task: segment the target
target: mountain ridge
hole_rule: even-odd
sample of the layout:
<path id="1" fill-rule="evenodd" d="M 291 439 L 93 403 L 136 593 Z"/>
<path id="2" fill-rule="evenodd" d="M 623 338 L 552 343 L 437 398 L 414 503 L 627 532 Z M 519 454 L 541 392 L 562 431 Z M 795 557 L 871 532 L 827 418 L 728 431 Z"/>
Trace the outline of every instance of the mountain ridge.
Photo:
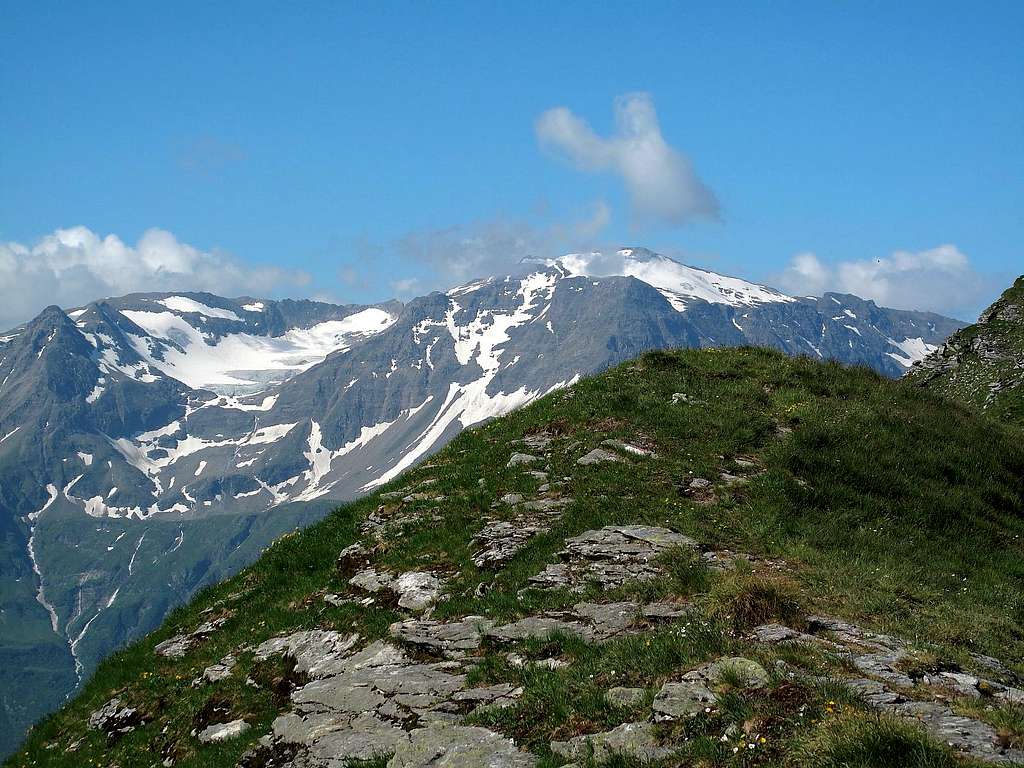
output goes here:
<path id="1" fill-rule="evenodd" d="M 469 754 L 470 764 L 554 768 L 572 760 L 624 766 L 744 765 L 960 767 L 1013 764 L 1024 755 L 1024 725 L 1014 713 L 1024 694 L 1024 648 L 1020 639 L 1024 454 L 1016 433 L 968 408 L 869 371 L 754 348 L 649 352 L 460 435 L 431 460 L 304 531 L 279 538 L 257 562 L 174 613 L 156 632 L 113 655 L 70 704 L 36 727 L 10 766 L 64 768 L 99 760 L 139 768 L 158 760 L 182 768 L 330 766 L 354 759 L 376 768 L 418 768 Z"/>
<path id="2" fill-rule="evenodd" d="M 1024 425 L 1024 276 L 1022 276 L 982 313 L 977 322 L 956 332 L 938 349 L 914 365 L 908 376 L 920 385 L 941 392 L 947 396 L 982 409 L 1001 420 Z"/>
<path id="3" fill-rule="evenodd" d="M 156 609 L 184 599 L 216 573 L 196 539 L 240 565 L 297 521 L 313 519 L 335 503 L 371 491 L 438 449 L 463 428 L 508 412 L 556 389 L 653 348 L 756 344 L 865 364 L 898 376 L 916 351 L 899 347 L 911 338 L 933 346 L 961 324 L 935 315 L 888 310 L 833 294 L 818 300 L 792 298 L 755 284 L 690 268 L 648 251 L 631 267 L 632 249 L 609 256 L 658 284 L 630 275 L 591 275 L 601 259 L 592 254 L 525 270 L 519 275 L 487 278 L 400 304 L 337 307 L 314 302 L 277 303 L 248 297 L 233 300 L 202 293 L 132 294 L 60 313 L 54 308 L 10 335 L 0 352 L 0 487 L 10 544 L 5 556 L 17 578 L 15 604 L 0 616 L 0 654 L 26 637 L 47 637 L 55 613 L 59 631 L 47 641 L 75 645 L 65 664 L 83 673 L 119 643 L 150 628 Z M 154 593 L 166 589 L 165 568 L 182 569 L 169 598 Z M 52 381 L 32 373 L 52 361 Z"/>

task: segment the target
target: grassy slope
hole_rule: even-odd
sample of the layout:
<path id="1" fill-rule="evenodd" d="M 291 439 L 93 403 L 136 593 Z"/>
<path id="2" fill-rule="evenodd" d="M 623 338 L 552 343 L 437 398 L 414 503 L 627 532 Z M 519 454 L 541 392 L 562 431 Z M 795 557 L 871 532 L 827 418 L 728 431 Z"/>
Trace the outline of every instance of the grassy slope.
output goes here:
<path id="1" fill-rule="evenodd" d="M 928 657 L 966 662 L 967 650 L 993 654 L 1024 671 L 1024 442 L 1019 434 L 909 385 L 890 382 L 864 369 L 849 369 L 759 350 L 654 352 L 457 438 L 429 463 L 392 485 L 401 488 L 432 476 L 445 496 L 441 522 L 416 524 L 381 551 L 378 567 L 424 567 L 451 572 L 450 599 L 439 605 L 435 617 L 480 614 L 505 620 L 580 599 L 565 594 L 516 594 L 560 549 L 565 537 L 605 524 L 640 521 L 671 526 L 706 545 L 785 559 L 792 567 L 767 588 L 745 572 L 714 578 L 692 563 L 676 563 L 672 578 L 645 588 L 647 593 L 696 594 L 701 610 L 685 635 L 674 628 L 594 647 L 566 639 L 552 645 L 575 663 L 563 671 L 511 671 L 496 654 L 481 659 L 480 680 L 518 679 L 528 689 L 518 706 L 495 715 L 488 723 L 542 754 L 550 740 L 623 722 L 629 714 L 610 710 L 599 695 L 605 685 L 638 683 L 647 686 L 720 652 L 769 653 L 746 648 L 737 630 L 745 613 L 752 622 L 783 613 L 830 612 L 915 639 Z M 283 703 L 268 687 L 247 686 L 246 673 L 265 683 L 281 672 L 242 654 L 236 676 L 215 686 L 192 687 L 191 680 L 229 651 L 296 627 L 354 628 L 370 638 L 383 636 L 399 615 L 383 607 L 325 606 L 322 592 L 345 590 L 333 564 L 339 549 L 359 538 L 358 522 L 381 502 L 373 495 L 339 510 L 323 522 L 273 545 L 256 564 L 172 614 L 159 631 L 108 659 L 76 700 L 35 728 L 11 766 L 157 765 L 162 752 L 174 754 L 178 766 L 234 766 L 240 753 L 265 731 Z M 772 743 L 738 764 L 861 765 L 948 765 L 950 757 L 906 727 L 865 715 L 833 691 L 781 690 L 764 698 L 727 698 L 721 716 L 740 722 L 755 715 L 771 723 Z M 478 583 L 492 579 L 472 566 L 470 538 L 493 500 L 507 491 L 534 492 L 536 482 L 506 466 L 513 440 L 539 428 L 554 431 L 552 475 L 570 477 L 569 492 L 576 500 L 550 534 L 540 536 L 496 577 L 482 599 L 473 596 Z M 100 735 L 85 728 L 88 714 L 117 693 L 154 720 L 108 749 Z M 752 458 L 768 471 L 748 483 L 719 492 L 713 504 L 698 504 L 678 491 L 690 475 L 712 478 L 735 467 L 736 457 Z M 189 733 L 212 700 L 256 725 L 246 737 L 224 745 L 201 746 Z M 643 441 L 655 446 L 660 458 L 626 465 L 577 466 L 575 459 L 608 436 Z M 234 615 L 216 635 L 181 661 L 156 658 L 152 645 L 229 608 Z M 733 760 L 727 746 L 694 731 L 691 755 L 716 763 Z M 788 659 L 812 668 L 827 668 L 835 659 Z M 1020 712 L 998 712 L 1023 737 Z M 692 404 L 669 404 L 676 391 L 688 394 Z M 524 653 L 552 651 L 527 643 Z"/>
<path id="2" fill-rule="evenodd" d="M 948 345 L 956 348 L 960 364 L 955 370 L 932 378 L 927 371 L 914 369 L 909 377 L 948 397 L 986 411 L 991 417 L 1024 426 L 1024 371 L 1018 366 L 1024 359 L 1024 276 L 1020 276 L 985 313 L 1012 307 L 1017 307 L 1016 318 L 997 317 L 985 323 L 977 323 L 955 333 L 948 341 Z M 994 360 L 979 355 L 972 346 L 979 337 L 996 341 L 996 347 L 1005 359 Z M 989 383 L 995 381 L 1016 382 L 994 397 L 990 396 Z"/>

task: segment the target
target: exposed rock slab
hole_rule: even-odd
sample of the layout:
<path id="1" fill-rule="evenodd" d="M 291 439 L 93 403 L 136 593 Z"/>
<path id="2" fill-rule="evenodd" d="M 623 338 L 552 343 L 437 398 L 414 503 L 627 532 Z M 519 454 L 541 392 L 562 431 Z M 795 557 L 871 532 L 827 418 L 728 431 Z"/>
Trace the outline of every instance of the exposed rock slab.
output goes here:
<path id="1" fill-rule="evenodd" d="M 470 616 L 455 622 L 444 622 L 421 619 L 412 619 L 390 625 L 389 632 L 392 637 L 439 655 L 458 657 L 479 647 L 484 633 L 494 625 L 493 621 L 481 616 Z"/>
<path id="2" fill-rule="evenodd" d="M 898 665 L 912 654 L 909 645 L 901 639 L 865 629 L 839 619 L 812 615 L 808 620 L 808 632 L 804 633 L 776 624 L 763 625 L 753 630 L 753 637 L 762 642 L 777 644 L 799 642 L 819 645 L 847 657 L 858 670 L 868 676 L 839 681 L 858 692 L 869 706 L 921 725 L 935 737 L 958 752 L 992 764 L 1015 764 L 1024 762 L 1024 750 L 1006 747 L 997 730 L 984 722 L 956 714 L 944 701 L 912 699 L 910 695 L 921 696 L 921 689 L 913 690 L 916 682 Z M 920 682 L 940 684 L 962 695 L 982 695 L 987 691 L 994 699 L 1016 689 L 972 675 L 944 672 Z M 993 659 L 989 667 L 995 670 L 1003 665 Z"/>
<path id="3" fill-rule="evenodd" d="M 359 642 L 359 634 L 344 635 L 334 631 L 310 630 L 297 632 L 290 635 L 273 638 L 259 645 L 255 652 L 255 659 L 264 660 L 274 655 L 284 655 L 295 659 L 297 672 L 305 674 L 314 679 L 335 674 L 336 664 Z"/>
<path id="4" fill-rule="evenodd" d="M 557 741 L 550 744 L 552 752 L 562 757 L 573 760 L 582 760 L 591 759 L 598 765 L 605 763 L 616 757 L 624 757 L 646 762 L 670 757 L 674 750 L 670 747 L 660 745 L 657 740 L 655 726 L 650 723 L 638 722 L 623 724 L 608 732 L 578 736 L 568 741 Z"/>
<path id="5" fill-rule="evenodd" d="M 456 721 L 479 707 L 507 706 L 522 695 L 522 689 L 506 684 L 469 688 L 462 664 L 456 661 L 419 662 L 393 643 L 378 640 L 356 652 L 354 642 L 334 632 L 315 630 L 268 640 L 257 649 L 258 659 L 274 653 L 285 653 L 303 661 L 311 681 L 291 692 L 291 711 L 275 719 L 270 738 L 261 749 L 271 756 L 287 755 L 290 765 L 306 768 L 332 768 L 352 759 L 369 759 L 384 754 L 399 753 L 429 725 Z M 392 634 L 409 642 L 434 649 L 463 651 L 479 645 L 480 629 L 469 619 L 449 624 L 415 619 L 393 625 Z M 439 752 L 439 757 L 477 754 L 458 738 L 448 752 Z M 462 765 L 456 762 L 439 762 L 435 765 Z"/>
<path id="6" fill-rule="evenodd" d="M 442 581 L 433 573 L 421 571 L 409 571 L 395 576 L 385 572 L 380 572 L 372 567 L 358 572 L 349 579 L 350 586 L 373 595 L 386 591 L 396 594 L 398 601 L 398 606 L 416 612 L 423 611 L 439 599 L 443 585 Z"/>
<path id="7" fill-rule="evenodd" d="M 409 740 L 398 747 L 386 768 L 532 768 L 538 760 L 532 755 L 519 751 L 513 741 L 485 728 L 468 726 L 437 724 L 414 732 Z"/>
<path id="8" fill-rule="evenodd" d="M 605 699 L 609 704 L 619 707 L 633 707 L 643 703 L 647 695 L 647 691 L 643 688 L 623 687 L 616 686 L 607 690 L 605 694 Z"/>
<path id="9" fill-rule="evenodd" d="M 512 454 L 506 466 L 510 468 L 517 466 L 528 465 L 544 460 L 539 456 L 518 452 Z"/>
<path id="10" fill-rule="evenodd" d="M 121 699 L 117 697 L 111 699 L 99 709 L 91 713 L 88 724 L 91 729 L 101 731 L 106 734 L 109 741 L 113 741 L 130 732 L 144 723 L 144 719 L 140 712 L 135 708 L 129 706 Z"/>
<path id="11" fill-rule="evenodd" d="M 698 714 L 715 705 L 718 696 L 701 680 L 684 680 L 677 682 L 666 682 L 655 697 L 652 707 L 655 719 L 659 721 L 685 719 Z"/>
<path id="12" fill-rule="evenodd" d="M 212 634 L 230 618 L 226 616 L 205 622 L 190 633 L 176 635 L 154 646 L 154 653 L 169 658 L 182 658 L 191 650 Z"/>
<path id="13" fill-rule="evenodd" d="M 229 654 L 216 663 L 205 668 L 203 673 L 197 682 L 207 682 L 211 683 L 220 681 L 230 677 L 236 664 L 236 660 L 234 656 Z"/>
<path id="14" fill-rule="evenodd" d="M 223 741 L 240 736 L 249 730 L 251 726 L 244 719 L 237 719 L 226 723 L 212 724 L 201 731 L 198 735 L 199 741 L 203 743 L 211 743 Z"/>
<path id="15" fill-rule="evenodd" d="M 625 526 L 607 526 L 601 529 L 588 531 L 566 541 L 566 548 L 558 554 L 562 562 L 548 565 L 541 573 L 530 578 L 530 584 L 542 588 L 566 588 L 582 591 L 589 582 L 596 582 L 604 589 L 615 588 L 628 581 L 653 579 L 662 574 L 662 569 L 656 561 L 664 552 L 676 547 L 697 550 L 697 544 L 693 539 L 665 528 L 647 526 L 629 525 Z"/>
<path id="16" fill-rule="evenodd" d="M 611 463 L 622 462 L 623 458 L 617 454 L 601 448 L 596 448 L 576 460 L 577 464 L 585 466 L 606 463 Z"/>

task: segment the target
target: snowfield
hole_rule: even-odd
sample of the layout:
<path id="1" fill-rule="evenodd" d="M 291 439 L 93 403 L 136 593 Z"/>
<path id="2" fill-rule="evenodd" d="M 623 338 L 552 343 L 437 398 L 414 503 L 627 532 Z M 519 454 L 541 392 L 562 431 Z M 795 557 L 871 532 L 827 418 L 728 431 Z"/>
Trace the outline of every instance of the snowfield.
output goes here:
<path id="1" fill-rule="evenodd" d="M 293 329 L 278 337 L 263 336 L 246 333 L 232 333 L 217 339 L 190 324 L 185 318 L 173 312 L 155 312 L 123 309 L 122 314 L 144 330 L 148 337 L 131 337 L 135 351 L 153 367 L 194 389 L 205 389 L 224 394 L 251 394 L 261 391 L 319 363 L 329 354 L 349 349 L 355 341 L 386 329 L 397 319 L 382 309 L 370 308 L 340 320 L 323 322 L 306 329 Z M 186 305 L 193 311 L 213 309 L 181 297 L 171 297 L 185 302 L 173 302 L 178 312 Z M 241 319 L 232 313 L 232 319 Z M 160 302 L 166 305 L 171 299 Z"/>

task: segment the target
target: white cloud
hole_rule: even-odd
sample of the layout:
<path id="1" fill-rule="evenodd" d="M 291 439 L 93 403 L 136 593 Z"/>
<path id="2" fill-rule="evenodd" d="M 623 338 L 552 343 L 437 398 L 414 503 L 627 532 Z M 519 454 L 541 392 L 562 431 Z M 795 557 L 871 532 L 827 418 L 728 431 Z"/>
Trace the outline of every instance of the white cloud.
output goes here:
<path id="1" fill-rule="evenodd" d="M 274 296 L 289 288 L 308 285 L 310 278 L 305 272 L 269 267 L 254 267 L 221 253 L 202 251 L 179 241 L 172 233 L 159 229 L 148 229 L 132 247 L 115 235 L 100 236 L 83 226 L 53 231 L 31 247 L 15 242 L 0 242 L 0 328 L 6 328 L 31 318 L 47 305 L 56 304 L 65 308 L 81 305 L 100 298 L 145 291 L 200 290 L 230 296 L 243 295 Z"/>
<path id="2" fill-rule="evenodd" d="M 787 268 L 775 281 L 779 287 L 792 293 L 818 295 L 828 291 L 854 294 L 887 307 L 951 313 L 970 318 L 977 306 L 994 288 L 992 279 L 978 272 L 967 257 L 955 245 L 948 244 L 917 252 L 898 251 L 885 258 L 839 262 L 828 265 L 812 253 L 802 253 L 794 256 Z"/>
<path id="3" fill-rule="evenodd" d="M 627 187 L 635 213 L 639 217 L 679 225 L 696 218 L 718 218 L 719 204 L 714 194 L 697 176 L 689 160 L 664 140 L 651 95 L 644 93 L 633 93 L 619 97 L 615 103 L 615 134 L 605 139 L 596 135 L 588 124 L 565 107 L 558 107 L 545 111 L 536 121 L 535 128 L 540 144 L 565 156 L 581 170 L 592 172 L 610 171 L 619 174 Z"/>
<path id="4" fill-rule="evenodd" d="M 539 223 L 503 217 L 435 230 L 425 230 L 409 233 L 395 244 L 395 249 L 404 260 L 416 266 L 422 274 L 392 282 L 392 288 L 401 295 L 411 296 L 412 292 L 451 287 L 478 278 L 503 273 L 525 257 L 548 257 L 560 255 L 567 250 L 589 248 L 606 228 L 611 218 L 611 209 L 603 202 L 595 202 L 584 216 L 568 222 Z"/>

